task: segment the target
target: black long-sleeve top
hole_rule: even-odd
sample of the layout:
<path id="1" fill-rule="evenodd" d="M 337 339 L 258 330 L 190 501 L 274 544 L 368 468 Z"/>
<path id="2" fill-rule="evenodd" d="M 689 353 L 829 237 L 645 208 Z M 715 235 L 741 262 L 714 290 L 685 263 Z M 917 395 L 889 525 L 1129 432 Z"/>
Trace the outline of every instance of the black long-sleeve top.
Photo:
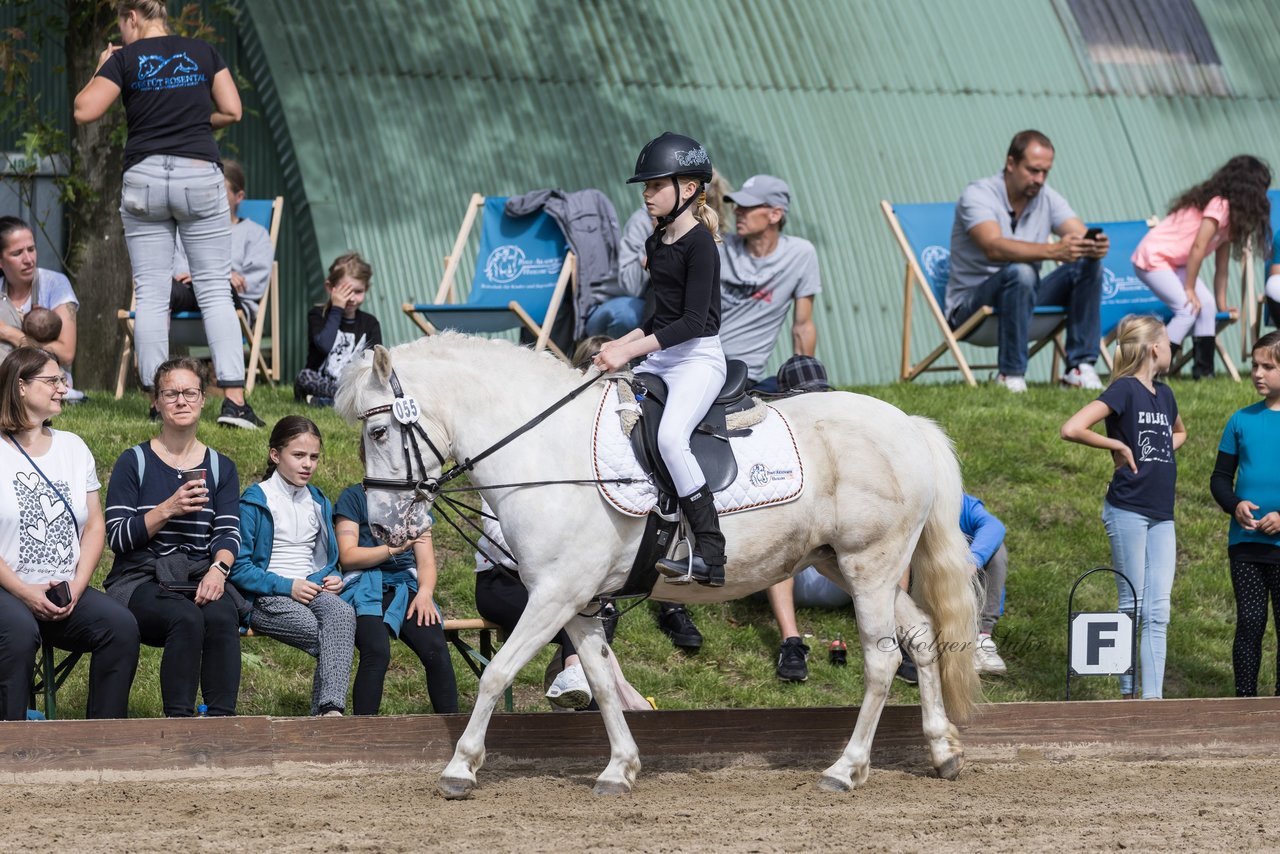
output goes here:
<path id="1" fill-rule="evenodd" d="M 661 348 L 666 349 L 692 339 L 717 335 L 720 327 L 721 297 L 719 256 L 713 235 L 704 225 L 698 224 L 672 244 L 666 244 L 656 240 L 650 241 L 648 267 L 655 310 L 642 326 L 642 332 L 655 335 Z"/>

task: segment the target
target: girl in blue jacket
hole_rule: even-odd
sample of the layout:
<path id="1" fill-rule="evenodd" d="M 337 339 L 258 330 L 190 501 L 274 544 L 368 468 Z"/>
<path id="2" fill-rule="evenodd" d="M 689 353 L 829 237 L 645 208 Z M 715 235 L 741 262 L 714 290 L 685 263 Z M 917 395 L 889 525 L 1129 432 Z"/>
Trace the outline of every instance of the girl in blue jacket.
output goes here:
<path id="1" fill-rule="evenodd" d="M 320 490 L 310 484 L 323 447 L 320 432 L 311 420 L 301 416 L 287 416 L 276 423 L 270 438 L 268 462 L 263 481 L 248 488 L 240 498 L 242 544 L 229 580 L 253 603 L 249 623 L 255 633 L 269 636 L 300 649 L 317 658 L 311 705 L 312 715 L 341 715 L 344 711 L 354 649 L 355 612 L 339 595 L 343 584 L 336 566 L 339 552 L 332 520 L 333 507 Z"/>

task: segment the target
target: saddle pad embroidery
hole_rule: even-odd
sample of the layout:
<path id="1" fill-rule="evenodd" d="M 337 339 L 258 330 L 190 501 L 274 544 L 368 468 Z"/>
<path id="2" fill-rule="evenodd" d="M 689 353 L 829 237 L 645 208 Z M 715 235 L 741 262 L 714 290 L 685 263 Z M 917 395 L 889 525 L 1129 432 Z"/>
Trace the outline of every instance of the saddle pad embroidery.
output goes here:
<path id="1" fill-rule="evenodd" d="M 719 514 L 730 514 L 793 501 L 801 495 L 804 483 L 804 472 L 792 430 L 782 413 L 767 405 L 768 414 L 764 421 L 753 428 L 750 436 L 731 438 L 731 446 L 738 463 L 738 477 L 731 485 L 714 496 Z M 616 382 L 609 382 L 597 409 L 593 433 L 592 461 L 596 478 L 603 480 L 618 478 L 648 478 L 637 460 L 629 440 L 624 434 L 617 413 L 620 404 Z M 639 517 L 647 515 L 657 502 L 657 488 L 647 479 L 640 483 L 601 483 L 598 487 L 605 500 L 622 514 Z"/>

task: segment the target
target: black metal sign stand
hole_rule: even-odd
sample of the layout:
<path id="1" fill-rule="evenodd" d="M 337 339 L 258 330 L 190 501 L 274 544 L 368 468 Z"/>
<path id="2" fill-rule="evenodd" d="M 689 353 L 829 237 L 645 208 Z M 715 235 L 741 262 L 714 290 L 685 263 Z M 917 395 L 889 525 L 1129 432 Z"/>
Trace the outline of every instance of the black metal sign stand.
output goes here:
<path id="1" fill-rule="evenodd" d="M 1136 675 L 1135 666 L 1137 662 L 1138 602 L 1135 589 L 1128 577 L 1123 573 L 1108 567 L 1097 567 L 1080 575 L 1071 587 L 1068 600 L 1068 633 L 1066 691 L 1066 700 L 1071 700 L 1071 676 L 1091 675 L 1076 673 L 1071 660 L 1073 645 L 1072 633 L 1076 617 L 1081 613 L 1095 613 L 1093 612 L 1075 612 L 1073 605 L 1074 595 L 1081 582 L 1091 575 L 1101 572 L 1111 573 L 1124 581 L 1130 588 L 1134 607 L 1126 610 L 1117 609 L 1117 613 L 1128 613 L 1132 622 L 1130 665 L 1128 670 L 1121 674 L 1104 674 L 1108 675 Z"/>

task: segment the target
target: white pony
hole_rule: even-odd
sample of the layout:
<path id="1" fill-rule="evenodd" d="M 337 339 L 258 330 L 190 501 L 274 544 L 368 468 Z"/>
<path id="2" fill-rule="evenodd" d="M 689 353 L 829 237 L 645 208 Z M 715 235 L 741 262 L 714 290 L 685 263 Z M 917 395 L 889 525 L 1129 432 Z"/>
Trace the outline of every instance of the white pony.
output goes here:
<path id="1" fill-rule="evenodd" d="M 724 588 L 657 583 L 654 598 L 683 602 L 724 602 L 766 588 L 810 564 L 852 594 L 864 664 L 865 691 L 851 741 L 818 783 L 824 790 L 847 791 L 867 780 L 872 739 L 900 657 L 898 638 L 908 638 L 919 672 L 923 725 L 933 765 L 940 777 L 953 780 L 963 767 L 963 750 L 950 717 L 961 721 L 973 712 L 980 688 L 972 662 L 977 610 L 966 543 L 958 527 L 963 492 L 959 470 L 950 441 L 932 421 L 907 415 L 878 399 L 841 392 L 803 394 L 774 404 L 790 421 L 806 472 L 805 492 L 792 503 L 723 517 L 728 559 Z M 438 786 L 449 799 L 469 796 L 485 756 L 484 735 L 496 701 L 518 672 L 563 626 L 575 644 L 610 738 L 611 759 L 593 789 L 598 794 L 630 793 L 639 769 L 639 755 L 616 696 L 601 624 L 580 614 L 595 595 L 619 589 L 627 577 L 645 522 L 613 511 L 591 485 L 488 488 L 518 482 L 592 478 L 591 429 L 604 380 L 475 466 L 468 476 L 496 513 L 530 596 L 525 613 L 480 680 L 474 711 Z M 367 478 L 384 480 L 368 483 L 369 519 L 375 533 L 395 545 L 422 532 L 433 493 L 409 485 L 440 477 L 443 458 L 473 459 L 583 382 L 583 376 L 556 359 L 504 342 L 446 333 L 387 350 L 379 346 L 345 374 L 335 404 L 346 419 L 362 418 Z M 900 593 L 897 582 L 909 565 L 913 571 L 913 597 Z M 421 408 L 395 407 L 396 385 Z M 425 436 L 405 426 L 416 419 Z"/>

